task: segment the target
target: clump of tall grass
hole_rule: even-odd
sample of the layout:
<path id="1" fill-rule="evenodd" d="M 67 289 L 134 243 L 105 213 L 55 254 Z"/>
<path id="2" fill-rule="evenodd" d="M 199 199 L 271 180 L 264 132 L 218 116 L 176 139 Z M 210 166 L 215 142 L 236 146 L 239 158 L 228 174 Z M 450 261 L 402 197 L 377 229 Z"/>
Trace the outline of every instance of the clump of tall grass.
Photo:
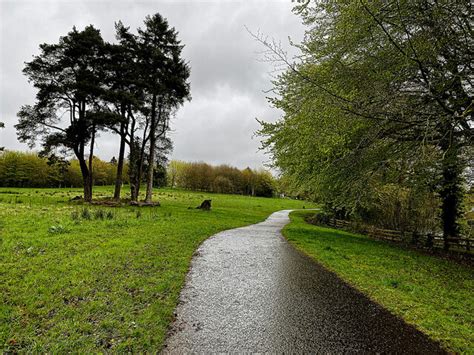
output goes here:
<path id="1" fill-rule="evenodd" d="M 94 213 L 94 218 L 97 220 L 104 220 L 105 216 L 105 211 L 101 209 L 97 209 Z"/>
<path id="2" fill-rule="evenodd" d="M 80 215 L 78 211 L 76 210 L 71 212 L 71 219 L 75 222 L 79 222 L 80 220 Z"/>
<path id="3" fill-rule="evenodd" d="M 92 216 L 90 210 L 86 207 L 87 208 L 83 208 L 81 212 L 81 218 L 85 220 L 91 220 Z"/>
<path id="4" fill-rule="evenodd" d="M 63 234 L 69 232 L 69 230 L 63 226 L 61 225 L 54 225 L 50 227 L 49 226 L 48 233 L 53 234 Z"/>
<path id="5" fill-rule="evenodd" d="M 72 212 L 71 213 L 71 218 L 74 222 L 79 223 L 81 219 L 86 220 L 93 220 L 91 219 L 100 220 L 111 220 L 115 218 L 115 215 L 113 211 L 109 210 L 100 209 L 96 209 L 93 213 L 88 209 L 90 208 L 84 207 L 80 212 L 76 210 Z"/>

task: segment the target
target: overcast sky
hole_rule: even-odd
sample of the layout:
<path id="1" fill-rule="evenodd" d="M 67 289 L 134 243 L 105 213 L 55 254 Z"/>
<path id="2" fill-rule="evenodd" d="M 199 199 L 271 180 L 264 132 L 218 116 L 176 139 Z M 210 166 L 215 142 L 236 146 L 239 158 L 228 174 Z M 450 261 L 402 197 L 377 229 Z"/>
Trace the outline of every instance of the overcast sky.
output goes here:
<path id="1" fill-rule="evenodd" d="M 226 163 L 243 168 L 247 166 L 257 168 L 270 159 L 258 150 L 260 139 L 253 136 L 259 125 L 254 118 L 275 121 L 281 113 L 270 107 L 266 100 L 264 91 L 271 88 L 272 64 L 262 61 L 262 45 L 254 40 L 246 30 L 245 25 L 253 32 L 259 31 L 282 42 L 283 46 L 289 48 L 288 37 L 295 41 L 301 41 L 304 29 L 299 18 L 290 11 L 294 4 L 290 0 L 274 1 L 190 1 L 168 1 L 150 0 L 146 1 L 56 0 L 0 0 L 1 71 L 0 104 L 0 119 L 7 127 L 0 131 L 0 145 L 8 149 L 27 150 L 27 146 L 17 141 L 14 126 L 17 120 L 16 113 L 22 104 L 33 104 L 36 92 L 21 73 L 25 61 L 29 61 L 36 54 L 40 43 L 55 43 L 75 25 L 80 30 L 90 23 L 100 29 L 105 40 L 114 41 L 114 22 L 120 20 L 133 30 L 142 25 L 145 16 L 159 12 L 175 27 L 185 48 L 182 53 L 191 66 L 191 90 L 192 100 L 180 108 L 172 123 L 174 147 L 172 158 L 189 161 L 204 161 L 214 164 Z M 118 139 L 110 134 L 102 133 L 97 142 L 97 155 L 106 160 L 117 155 Z"/>

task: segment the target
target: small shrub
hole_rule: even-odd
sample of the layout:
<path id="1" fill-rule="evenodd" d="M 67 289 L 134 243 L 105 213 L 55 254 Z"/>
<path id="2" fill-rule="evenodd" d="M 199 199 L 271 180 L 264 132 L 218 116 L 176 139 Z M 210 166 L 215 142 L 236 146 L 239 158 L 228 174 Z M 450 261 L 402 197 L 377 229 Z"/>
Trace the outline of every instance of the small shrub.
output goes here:
<path id="1" fill-rule="evenodd" d="M 103 220 L 105 218 L 105 214 L 104 210 L 100 209 L 99 209 L 94 212 L 94 218 L 96 219 Z"/>
<path id="2" fill-rule="evenodd" d="M 113 212 L 109 210 L 109 211 L 106 212 L 105 217 L 106 219 L 111 220 L 115 218 L 113 217 L 115 217 Z"/>
<path id="3" fill-rule="evenodd" d="M 389 280 L 387 280 L 388 287 L 389 286 L 393 288 L 398 288 L 400 286 L 400 282 L 399 280 L 391 279 Z"/>
<path id="4" fill-rule="evenodd" d="M 136 217 L 137 219 L 141 218 L 141 216 L 142 214 L 140 210 L 137 210 L 136 213 Z"/>
<path id="5" fill-rule="evenodd" d="M 331 217 L 329 214 L 321 212 L 319 212 L 309 216 L 306 219 L 307 222 L 311 224 L 320 225 L 327 225 L 330 223 Z"/>
<path id="6" fill-rule="evenodd" d="M 78 222 L 80 219 L 80 215 L 78 211 L 73 211 L 71 214 L 71 219 L 76 222 Z"/>
<path id="7" fill-rule="evenodd" d="M 92 216 L 91 217 L 91 213 L 89 209 L 87 208 L 83 208 L 81 212 L 81 215 L 82 219 L 89 220 L 90 220 Z"/>
<path id="8" fill-rule="evenodd" d="M 53 225 L 48 229 L 48 233 L 53 234 L 60 234 L 67 233 L 68 231 L 64 226 L 60 225 Z"/>

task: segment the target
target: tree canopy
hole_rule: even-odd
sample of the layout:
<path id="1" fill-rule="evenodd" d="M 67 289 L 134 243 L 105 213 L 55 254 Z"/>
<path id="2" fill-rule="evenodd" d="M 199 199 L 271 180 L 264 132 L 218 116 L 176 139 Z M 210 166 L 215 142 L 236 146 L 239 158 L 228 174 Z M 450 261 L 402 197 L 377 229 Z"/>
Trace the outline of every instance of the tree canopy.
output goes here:
<path id="1" fill-rule="evenodd" d="M 85 200 L 92 201 L 94 145 L 99 131 L 110 130 L 121 136 L 117 164 L 115 198 L 119 199 L 122 184 L 126 144 L 130 152 L 129 174 L 132 200 L 137 200 L 143 173 L 146 167 L 147 202 L 151 202 L 154 176 L 158 161 L 162 161 L 171 150 L 172 144 L 167 134 L 170 128 L 169 121 L 176 110 L 185 100 L 190 99 L 189 66 L 181 56 L 182 46 L 177 38 L 178 34 L 159 13 L 145 18 L 143 29 L 139 28 L 136 35 L 120 22 L 116 23 L 116 33 L 117 43 L 106 43 L 102 38 L 99 30 L 91 25 L 80 31 L 74 27 L 67 35 L 60 38 L 58 44 L 40 44 L 40 54 L 26 64 L 23 72 L 38 91 L 34 105 L 24 105 L 18 113 L 19 121 L 16 126 L 19 140 L 33 145 L 42 138 L 43 154 L 54 154 L 58 149 L 66 153 L 74 153 L 82 171 Z"/>
<path id="2" fill-rule="evenodd" d="M 294 63 L 289 61 L 278 47 L 264 41 L 272 58 L 283 62 L 289 66 L 274 82 L 277 96 L 269 100 L 284 112 L 284 118 L 274 124 L 264 123 L 260 133 L 265 136 L 264 146 L 272 152 L 276 165 L 284 175 L 318 197 L 327 207 L 345 214 L 360 215 L 369 209 L 382 189 L 393 183 L 417 195 L 413 202 L 420 201 L 420 196 L 433 193 L 440 197 L 442 228 L 445 238 L 459 234 L 458 219 L 462 212 L 462 193 L 465 181 L 465 171 L 472 156 L 473 120 L 473 60 L 474 47 L 471 6 L 468 2 L 406 1 L 317 1 L 295 7 L 308 28 L 304 41 L 297 46 L 301 51 L 300 60 Z"/>

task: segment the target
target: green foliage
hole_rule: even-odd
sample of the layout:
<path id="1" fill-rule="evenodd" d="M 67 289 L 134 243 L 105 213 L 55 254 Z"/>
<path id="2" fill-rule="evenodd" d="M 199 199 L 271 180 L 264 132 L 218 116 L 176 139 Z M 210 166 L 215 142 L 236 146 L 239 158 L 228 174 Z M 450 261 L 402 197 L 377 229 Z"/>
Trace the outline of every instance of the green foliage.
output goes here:
<path id="1" fill-rule="evenodd" d="M 421 205 L 431 205 L 434 192 L 440 197 L 441 221 L 440 228 L 446 237 L 459 233 L 456 225 L 460 215 L 466 167 L 472 156 L 473 93 L 472 88 L 473 68 L 464 64 L 472 62 L 473 30 L 470 25 L 472 10 L 467 2 L 446 3 L 426 1 L 381 2 L 365 1 L 317 1 L 296 7 L 308 28 L 305 39 L 298 47 L 302 52 L 298 63 L 289 63 L 281 49 L 263 41 L 272 54 L 291 67 L 274 81 L 277 96 L 269 101 L 284 112 L 284 118 L 274 124 L 262 122 L 261 134 L 266 138 L 263 144 L 273 155 L 275 164 L 281 171 L 287 187 L 294 194 L 302 192 L 323 202 L 327 209 L 356 217 L 367 210 L 374 210 L 379 192 L 389 190 L 394 184 L 404 191 L 423 199 Z M 429 214 L 408 203 L 403 208 L 406 215 L 412 213 Z"/>
<path id="2" fill-rule="evenodd" d="M 50 227 L 49 226 L 48 233 L 53 234 L 60 234 L 67 233 L 70 231 L 67 229 L 62 225 L 54 225 Z"/>
<path id="3" fill-rule="evenodd" d="M 23 187 L 31 187 L 50 186 L 51 181 L 50 178 L 51 169 L 47 164 L 46 160 L 41 158 L 36 154 L 32 153 L 26 153 L 10 151 L 5 151 L 0 154 L 0 186 Z"/>
<path id="4" fill-rule="evenodd" d="M 471 311 L 474 306 L 472 268 L 457 263 L 396 246 L 360 235 L 311 225 L 303 220 L 311 212 L 294 212 L 290 216 L 292 222 L 284 228 L 283 233 L 290 243 L 337 274 L 343 279 L 367 295 L 372 299 L 434 339 L 440 341 L 444 347 L 452 352 L 469 354 L 474 351 L 474 335 L 472 328 L 474 317 Z"/>
<path id="5" fill-rule="evenodd" d="M 360 209 L 356 217 L 363 222 L 369 223 L 379 227 L 396 230 L 405 231 L 415 231 L 422 234 L 432 233 L 439 230 L 440 226 L 438 212 L 440 203 L 436 194 L 407 188 L 396 184 L 387 184 L 375 190 L 372 198 L 364 209 Z"/>
<path id="6" fill-rule="evenodd" d="M 73 202 L 69 200 L 80 193 L 81 189 L 22 189 L 0 188 L 0 231 L 1 237 L 0 260 L 0 352 L 35 353 L 154 353 L 160 351 L 194 252 L 205 239 L 220 231 L 262 221 L 272 212 L 283 209 L 302 208 L 302 202 L 285 199 L 251 198 L 244 196 L 212 194 L 171 189 L 155 190 L 154 194 L 161 203 L 161 207 L 113 207 L 114 219 L 91 219 L 96 210 L 106 210 L 100 206 L 90 205 L 85 210 L 90 219 L 82 219 L 81 201 Z M 198 205 L 204 199 L 212 199 L 213 207 L 207 214 L 187 207 Z M 96 194 L 102 197 L 113 196 L 112 187 L 97 187 Z M 49 234 L 47 228 L 60 225 L 67 229 L 69 233 Z M 23 199 L 23 204 L 13 204 L 16 197 Z M 141 211 L 141 219 L 135 219 L 137 209 Z M 80 222 L 70 219 L 73 212 Z"/>
<path id="7" fill-rule="evenodd" d="M 76 221 L 74 222 L 79 222 L 80 220 L 80 215 L 78 211 L 72 211 L 71 214 L 71 220 Z"/>
<path id="8" fill-rule="evenodd" d="M 49 158 L 40 157 L 38 154 L 13 151 L 5 151 L 0 153 L 0 187 L 82 187 L 83 181 L 78 160 L 74 159 L 69 161 L 54 159 L 53 161 Z M 115 180 L 115 172 L 116 168 L 114 164 L 103 161 L 96 157 L 93 158 L 93 180 L 96 185 L 111 185 Z M 125 178 L 125 182 L 129 181 Z M 124 169 L 127 169 L 127 164 Z"/>
<path id="9" fill-rule="evenodd" d="M 84 200 L 92 201 L 92 189 L 94 184 L 108 184 L 113 173 L 117 178 L 114 198 L 119 199 L 122 182 L 125 144 L 129 145 L 132 164 L 130 164 L 131 198 L 136 201 L 142 178 L 146 178 L 148 193 L 146 199 L 150 199 L 154 180 L 165 181 L 164 168 L 155 173 L 155 162 L 164 159 L 172 147 L 171 140 L 166 135 L 169 130 L 170 117 L 184 101 L 190 99 L 189 65 L 181 56 L 183 46 L 178 39 L 178 32 L 169 25 L 166 19 L 158 13 L 145 18 L 144 27 L 137 29 L 137 34 L 133 34 L 120 22 L 116 23 L 116 37 L 119 43 L 113 44 L 104 42 L 98 29 L 90 25 L 79 31 L 74 27 L 67 35 L 60 37 L 58 43 L 40 45 L 40 54 L 25 64 L 23 72 L 38 91 L 34 105 L 24 105 L 18 113 L 19 121 L 16 127 L 19 140 L 33 146 L 41 139 L 45 155 L 52 153 L 61 148 L 76 155 L 84 189 Z M 102 162 L 92 162 L 97 131 L 108 129 L 120 135 L 120 144 L 118 164 L 114 170 L 103 174 L 108 166 L 94 173 L 94 166 Z M 65 170 L 58 166 L 51 178 L 61 180 Z M 142 176 L 146 157 L 148 174 Z M 74 186 L 78 186 L 80 181 L 75 181 Z M 88 163 L 86 159 L 87 150 L 89 154 Z"/>
<path id="10" fill-rule="evenodd" d="M 105 218 L 105 211 L 102 209 L 97 209 L 94 213 L 94 218 L 97 220 L 104 220 Z"/>
<path id="11" fill-rule="evenodd" d="M 2 122 L 0 122 L 0 128 L 4 128 L 4 123 Z M 3 151 L 4 149 L 4 147 L 0 147 L 0 151 Z"/>
<path id="12" fill-rule="evenodd" d="M 115 214 L 110 210 L 106 212 L 105 217 L 106 219 L 111 220 L 115 218 Z"/>
<path id="13" fill-rule="evenodd" d="M 240 194 L 265 197 L 272 197 L 275 192 L 275 180 L 269 171 L 263 170 L 253 170 L 249 168 L 242 170 L 226 165 L 213 166 L 203 162 L 194 162 L 172 161 L 168 164 L 167 173 L 169 186 L 210 192 Z"/>
<path id="14" fill-rule="evenodd" d="M 74 154 L 79 161 L 84 184 L 84 198 L 89 202 L 92 198 L 92 172 L 85 162 L 85 148 L 90 141 L 90 154 L 92 158 L 94 146 L 94 138 L 99 127 L 103 126 L 104 115 L 97 111 L 97 103 L 103 90 L 103 53 L 104 43 L 99 30 L 90 25 L 85 27 L 83 31 L 78 31 L 75 27 L 65 36 L 60 37 L 58 43 L 52 44 L 45 43 L 40 45 L 40 54 L 34 57 L 32 61 L 26 63 L 23 72 L 37 90 L 36 101 L 34 105 L 23 105 L 17 115 L 19 119 L 15 126 L 20 141 L 28 143 L 32 148 L 40 138 L 45 153 L 50 153 L 58 149 L 65 149 Z"/>
<path id="15" fill-rule="evenodd" d="M 153 185 L 157 187 L 163 187 L 167 186 L 167 172 L 166 167 L 165 167 L 161 165 L 157 165 L 154 172 L 154 178 Z"/>
<path id="16" fill-rule="evenodd" d="M 81 210 L 81 218 L 85 220 L 91 220 L 92 218 L 91 212 L 90 212 L 89 208 L 85 207 Z"/>

